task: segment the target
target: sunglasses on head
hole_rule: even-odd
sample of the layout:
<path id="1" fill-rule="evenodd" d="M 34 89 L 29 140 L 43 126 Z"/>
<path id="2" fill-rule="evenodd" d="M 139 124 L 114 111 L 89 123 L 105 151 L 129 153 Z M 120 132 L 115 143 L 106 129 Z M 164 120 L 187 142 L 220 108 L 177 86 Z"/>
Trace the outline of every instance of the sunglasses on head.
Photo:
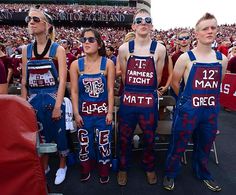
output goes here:
<path id="1" fill-rule="evenodd" d="M 184 37 L 179 37 L 178 40 L 187 40 L 191 37 L 187 36 L 182 36 Z"/>
<path id="2" fill-rule="evenodd" d="M 133 23 L 136 24 L 141 24 L 143 20 L 145 23 L 146 24 L 152 24 L 152 20 L 151 17 L 139 17 L 135 18 Z"/>
<path id="3" fill-rule="evenodd" d="M 38 23 L 42 20 L 40 18 L 36 16 L 32 16 L 31 18 L 31 16 L 27 16 L 25 19 L 25 22 L 28 23 L 32 20 L 37 23 Z"/>
<path id="4" fill-rule="evenodd" d="M 85 43 L 87 40 L 89 43 L 93 43 L 97 41 L 98 40 L 94 37 L 81 37 L 80 40 L 81 43 Z"/>

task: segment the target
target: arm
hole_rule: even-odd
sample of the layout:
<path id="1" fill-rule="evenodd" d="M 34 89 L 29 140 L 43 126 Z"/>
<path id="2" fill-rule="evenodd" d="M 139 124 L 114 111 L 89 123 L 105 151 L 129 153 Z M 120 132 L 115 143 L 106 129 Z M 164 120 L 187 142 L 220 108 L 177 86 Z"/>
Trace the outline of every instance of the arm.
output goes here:
<path id="1" fill-rule="evenodd" d="M 27 90 L 26 85 L 27 83 L 26 78 L 27 80 L 26 75 L 26 71 L 27 55 L 27 47 L 25 47 L 27 46 L 23 47 L 22 52 L 22 73 L 21 88 L 21 97 L 25 99 L 26 101 L 27 97 Z"/>
<path id="2" fill-rule="evenodd" d="M 162 73 L 165 61 L 166 51 L 165 45 L 164 47 L 162 44 L 158 44 L 158 48 L 155 55 L 157 56 L 155 56 L 157 60 L 156 65 L 156 69 L 157 79 L 158 85 L 161 81 Z"/>
<path id="3" fill-rule="evenodd" d="M 61 114 L 61 105 L 63 101 L 64 97 L 65 89 L 66 87 L 67 73 L 66 56 L 65 51 L 63 47 L 59 46 L 57 50 L 56 57 L 58 61 L 59 80 L 59 85 L 56 98 L 56 102 L 52 113 L 52 118 L 60 118 Z"/>
<path id="4" fill-rule="evenodd" d="M 79 99 L 78 84 L 79 71 L 78 68 L 78 60 L 74 60 L 76 61 L 73 61 L 70 67 L 70 71 L 69 69 L 70 74 L 70 78 L 71 92 L 71 96 L 73 111 L 75 119 L 77 126 L 81 128 L 83 126 L 83 122 L 82 118 L 79 114 L 79 107 L 78 103 Z"/>
<path id="5" fill-rule="evenodd" d="M 114 88 L 115 72 L 115 68 L 114 64 L 111 60 L 107 60 L 107 82 L 108 98 L 108 112 L 106 118 L 106 122 L 107 124 L 111 124 L 112 120 L 113 113 L 114 101 Z"/>
<path id="6" fill-rule="evenodd" d="M 225 73 L 230 73 L 227 71 L 226 70 L 228 64 L 228 60 L 227 57 L 223 55 L 222 66 L 222 81 L 224 79 Z"/>
<path id="7" fill-rule="evenodd" d="M 161 93 L 161 94 L 165 93 L 165 92 L 168 88 L 170 85 L 172 79 L 173 71 L 173 64 L 172 60 L 170 56 L 168 56 L 168 78 L 166 83 L 165 86 L 161 86 L 159 89 L 159 90 Z"/>
<path id="8" fill-rule="evenodd" d="M 171 87 L 172 87 L 176 95 L 178 95 L 180 86 L 180 82 L 182 79 L 184 75 L 186 69 L 186 65 L 188 58 L 187 59 L 187 54 L 182 54 L 178 59 L 176 62 L 173 72 Z"/>
<path id="9" fill-rule="evenodd" d="M 122 76 L 121 75 L 121 68 L 119 60 L 119 54 L 117 57 L 116 67 L 115 71 L 116 69 L 116 77 Z"/>
<path id="10" fill-rule="evenodd" d="M 120 68 L 120 75 L 122 76 L 122 80 L 124 84 L 126 82 L 124 82 L 125 80 L 126 68 L 127 60 L 127 56 L 125 56 L 129 53 L 128 50 L 128 43 L 125 43 L 121 45 L 119 49 L 118 61 Z"/>

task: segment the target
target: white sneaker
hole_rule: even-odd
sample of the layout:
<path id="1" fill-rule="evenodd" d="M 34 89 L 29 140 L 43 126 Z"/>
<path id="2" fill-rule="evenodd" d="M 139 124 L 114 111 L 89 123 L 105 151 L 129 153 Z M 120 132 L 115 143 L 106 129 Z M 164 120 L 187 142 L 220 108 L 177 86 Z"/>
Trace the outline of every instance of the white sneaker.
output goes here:
<path id="1" fill-rule="evenodd" d="M 50 169 L 50 167 L 48 165 L 47 168 L 45 170 L 45 175 L 49 173 Z"/>
<path id="2" fill-rule="evenodd" d="M 55 185 L 57 185 L 61 184 L 64 180 L 66 175 L 67 167 L 67 166 L 64 168 L 59 168 L 57 171 L 55 180 L 54 184 L 55 182 Z"/>

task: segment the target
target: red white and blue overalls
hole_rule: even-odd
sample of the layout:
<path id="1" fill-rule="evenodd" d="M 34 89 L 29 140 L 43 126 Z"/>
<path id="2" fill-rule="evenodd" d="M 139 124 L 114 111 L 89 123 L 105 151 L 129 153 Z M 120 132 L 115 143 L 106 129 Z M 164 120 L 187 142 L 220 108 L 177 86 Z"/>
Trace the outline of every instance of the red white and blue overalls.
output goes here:
<path id="1" fill-rule="evenodd" d="M 78 129 L 79 151 L 79 157 L 81 168 L 81 173 L 86 174 L 90 172 L 95 161 L 99 162 L 98 163 L 99 173 L 100 176 L 108 176 L 109 172 L 111 153 L 111 135 L 112 125 L 106 125 L 106 117 L 108 110 L 108 99 L 107 80 L 104 74 L 106 67 L 107 60 L 105 57 L 101 57 L 100 73 L 94 74 L 87 74 L 83 73 L 85 64 L 84 63 L 84 58 L 80 58 L 78 61 L 78 66 L 81 73 L 78 81 L 79 91 L 79 112 L 82 117 L 84 123 L 83 127 Z"/>
<path id="2" fill-rule="evenodd" d="M 171 139 L 166 164 L 166 176 L 174 179 L 177 175 L 181 166 L 180 159 L 192 135 L 194 146 L 192 165 L 194 172 L 199 179 L 213 179 L 207 167 L 208 161 L 211 148 L 216 135 L 217 127 L 217 119 L 219 111 L 219 99 L 222 70 L 222 54 L 216 51 L 216 56 L 217 62 L 209 63 L 198 63 L 192 51 L 188 51 L 189 58 L 193 64 L 189 74 L 187 82 L 183 91 L 179 97 L 173 122 Z"/>
<path id="3" fill-rule="evenodd" d="M 129 164 L 130 155 L 131 151 L 131 143 L 134 131 L 138 122 L 143 132 L 144 150 L 143 163 L 145 171 L 153 171 L 155 166 L 155 160 L 153 148 L 154 146 L 154 136 L 157 125 L 158 103 L 157 88 L 158 84 L 157 83 L 156 66 L 154 60 L 154 54 L 156 49 L 157 43 L 156 41 L 152 41 L 150 48 L 150 56 L 136 56 L 131 54 L 134 52 L 134 41 L 129 41 L 129 48 L 130 56 L 127 62 L 127 65 L 124 91 L 121 97 L 121 102 L 119 112 L 119 145 L 120 149 L 119 162 L 119 169 L 122 171 L 127 171 Z"/>
<path id="4" fill-rule="evenodd" d="M 36 112 L 37 119 L 43 131 L 40 131 L 40 135 L 43 141 L 43 142 L 50 143 L 54 140 L 57 144 L 58 152 L 63 156 L 67 156 L 68 152 L 69 152 L 66 134 L 65 127 L 65 106 L 63 103 L 61 106 L 62 115 L 61 113 L 61 119 L 57 121 L 52 121 L 52 113 L 56 100 L 56 96 L 58 89 L 59 82 L 58 81 L 58 73 L 54 64 L 53 59 L 55 57 L 58 45 L 57 43 L 53 43 L 50 48 L 49 54 L 49 58 L 45 58 L 41 59 L 32 58 L 32 54 L 33 44 L 27 45 L 27 59 L 28 61 L 26 66 L 27 84 L 29 98 L 28 102 L 32 105 Z"/>

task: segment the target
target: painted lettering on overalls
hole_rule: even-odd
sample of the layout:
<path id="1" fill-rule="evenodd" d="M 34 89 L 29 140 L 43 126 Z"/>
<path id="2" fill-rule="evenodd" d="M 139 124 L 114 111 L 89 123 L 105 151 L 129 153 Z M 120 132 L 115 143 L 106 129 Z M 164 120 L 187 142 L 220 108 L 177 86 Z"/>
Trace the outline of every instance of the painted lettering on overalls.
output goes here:
<path id="1" fill-rule="evenodd" d="M 123 98 L 123 103 L 126 105 L 138 106 L 147 107 L 152 107 L 154 102 L 154 98 L 152 94 L 142 94 L 127 92 L 125 92 Z"/>
<path id="2" fill-rule="evenodd" d="M 207 90 L 210 92 L 212 91 L 210 90 L 215 90 L 219 87 L 220 81 L 220 75 L 218 67 L 207 68 L 199 67 L 197 69 L 193 79 L 192 88 L 195 90 Z M 193 94 L 192 97 L 192 103 L 193 107 L 212 106 L 216 106 L 216 98 L 217 100 L 216 94 L 213 94 L 209 93 L 207 94 Z"/>
<path id="3" fill-rule="evenodd" d="M 100 94 L 104 92 L 104 83 L 103 83 L 101 78 L 85 78 L 84 77 L 83 82 L 85 88 L 85 92 L 89 94 L 89 97 L 99 97 Z"/>
<path id="4" fill-rule="evenodd" d="M 153 83 L 153 70 L 151 70 L 151 67 L 147 66 L 150 62 L 149 63 L 149 59 L 143 59 L 131 58 L 130 61 L 130 66 L 128 70 L 127 71 L 127 78 L 126 83 L 132 85 L 147 86 L 151 86 Z"/>
<path id="5" fill-rule="evenodd" d="M 85 129 L 79 129 L 78 132 L 78 138 L 80 142 L 80 146 L 79 157 L 80 161 L 87 161 L 89 158 L 89 152 L 88 148 L 89 144 L 88 131 Z"/>
<path id="6" fill-rule="evenodd" d="M 108 130 L 103 130 L 98 132 L 99 134 L 99 147 L 100 153 L 102 156 L 103 157 L 107 157 L 111 155 L 111 151 L 109 141 L 109 137 L 110 131 Z"/>
<path id="7" fill-rule="evenodd" d="M 82 113 L 85 114 L 92 115 L 90 114 L 95 114 L 97 115 L 107 113 L 107 108 L 108 106 L 106 102 L 97 102 L 99 103 L 91 102 L 83 102 L 82 105 Z"/>

